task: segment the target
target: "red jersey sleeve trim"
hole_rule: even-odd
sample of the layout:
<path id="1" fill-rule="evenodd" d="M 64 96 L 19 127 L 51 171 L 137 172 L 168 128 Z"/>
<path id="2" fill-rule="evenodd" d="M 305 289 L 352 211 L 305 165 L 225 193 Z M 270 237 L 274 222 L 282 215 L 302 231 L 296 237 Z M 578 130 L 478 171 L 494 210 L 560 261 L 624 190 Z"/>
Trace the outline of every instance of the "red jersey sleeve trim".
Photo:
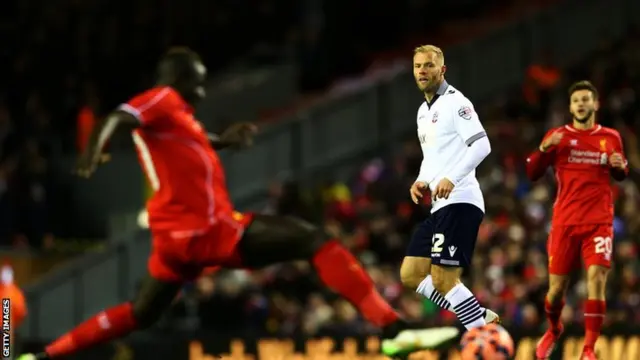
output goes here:
<path id="1" fill-rule="evenodd" d="M 119 105 L 117 109 L 121 111 L 123 111 L 132 115 L 141 122 L 143 122 L 141 113 L 134 107 L 128 104 L 124 103 L 124 104 Z"/>
<path id="2" fill-rule="evenodd" d="M 132 115 L 138 119 L 142 124 L 149 120 L 145 116 L 145 112 L 146 112 L 156 105 L 162 100 L 171 92 L 171 88 L 165 87 L 154 95 L 150 99 L 138 106 L 134 106 L 128 103 L 121 104 L 118 108 L 119 110 L 124 111 Z"/>

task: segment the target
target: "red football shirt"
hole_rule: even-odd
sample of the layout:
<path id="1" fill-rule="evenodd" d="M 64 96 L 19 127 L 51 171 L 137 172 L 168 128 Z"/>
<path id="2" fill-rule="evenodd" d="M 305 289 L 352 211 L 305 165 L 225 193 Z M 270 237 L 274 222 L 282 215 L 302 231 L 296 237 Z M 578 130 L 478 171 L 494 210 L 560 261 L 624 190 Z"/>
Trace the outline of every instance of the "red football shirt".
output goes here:
<path id="1" fill-rule="evenodd" d="M 579 130 L 569 125 L 550 130 L 545 136 L 545 139 L 557 130 L 563 133 L 561 143 L 544 153 L 536 151 L 527 158 L 527 174 L 532 180 L 536 180 L 543 175 L 549 165 L 553 166 L 557 183 L 557 196 L 554 204 L 552 224 L 556 226 L 590 224 L 612 224 L 614 212 L 613 194 L 610 176 L 620 180 L 625 177 L 629 169 L 621 170 L 612 169 L 609 165 L 609 157 L 615 152 L 624 155 L 622 142 L 618 131 L 599 125 L 587 130 Z"/>
<path id="2" fill-rule="evenodd" d="M 169 87 L 156 87 L 140 94 L 118 108 L 137 117 L 142 125 L 132 133 L 138 153 L 140 162 L 155 193 L 146 205 L 149 216 L 149 225 L 152 230 L 179 232 L 187 236 L 203 232 L 221 218 L 232 218 L 233 209 L 226 186 L 224 170 L 220 160 L 210 144 L 207 134 L 193 115 L 193 110 L 176 91 Z"/>

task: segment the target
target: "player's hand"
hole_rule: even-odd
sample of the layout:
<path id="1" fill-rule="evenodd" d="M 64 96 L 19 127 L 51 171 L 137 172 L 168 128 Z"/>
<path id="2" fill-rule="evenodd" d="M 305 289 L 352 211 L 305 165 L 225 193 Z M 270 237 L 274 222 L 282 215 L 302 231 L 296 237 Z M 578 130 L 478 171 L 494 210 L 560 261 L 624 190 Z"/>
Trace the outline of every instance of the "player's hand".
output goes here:
<path id="1" fill-rule="evenodd" d="M 553 133 L 547 138 L 542 142 L 539 148 L 541 152 L 545 152 L 549 150 L 552 147 L 558 145 L 561 141 L 563 137 L 563 133 L 561 130 L 557 130 Z"/>
<path id="2" fill-rule="evenodd" d="M 609 163 L 612 168 L 623 169 L 624 169 L 626 165 L 624 160 L 621 154 L 619 153 L 613 153 L 609 158 Z"/>
<path id="3" fill-rule="evenodd" d="M 423 198 L 423 192 L 428 188 L 428 184 L 425 182 L 421 181 L 417 181 L 411 186 L 410 190 L 410 194 L 412 201 L 416 204 L 418 204 L 419 200 L 419 199 Z"/>
<path id="4" fill-rule="evenodd" d="M 253 139 L 257 131 L 257 125 L 250 123 L 243 122 L 241 123 L 236 123 L 231 125 L 226 129 L 223 132 L 220 136 L 221 141 L 226 144 L 233 148 L 242 149 L 250 147 L 253 143 Z"/>
<path id="5" fill-rule="evenodd" d="M 78 159 L 75 167 L 73 172 L 77 175 L 84 178 L 88 178 L 92 175 L 100 164 L 108 162 L 111 158 L 109 154 L 100 154 L 99 156 L 95 156 L 85 151 Z"/>
<path id="6" fill-rule="evenodd" d="M 445 178 L 443 178 L 438 184 L 435 189 L 432 195 L 433 199 L 434 200 L 438 200 L 436 199 L 441 198 L 448 199 L 448 198 L 454 187 L 454 185 L 449 179 Z"/>

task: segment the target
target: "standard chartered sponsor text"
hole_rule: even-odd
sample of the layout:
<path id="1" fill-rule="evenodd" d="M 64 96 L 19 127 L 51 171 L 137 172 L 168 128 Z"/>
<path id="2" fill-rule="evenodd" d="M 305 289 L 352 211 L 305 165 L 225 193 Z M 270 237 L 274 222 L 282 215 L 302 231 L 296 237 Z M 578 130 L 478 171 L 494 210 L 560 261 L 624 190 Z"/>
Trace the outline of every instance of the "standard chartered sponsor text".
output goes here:
<path id="1" fill-rule="evenodd" d="M 600 152 L 584 150 L 574 150 L 576 149 L 570 151 L 570 154 L 568 158 L 568 163 L 589 164 L 600 164 L 600 160 L 601 154 Z"/>

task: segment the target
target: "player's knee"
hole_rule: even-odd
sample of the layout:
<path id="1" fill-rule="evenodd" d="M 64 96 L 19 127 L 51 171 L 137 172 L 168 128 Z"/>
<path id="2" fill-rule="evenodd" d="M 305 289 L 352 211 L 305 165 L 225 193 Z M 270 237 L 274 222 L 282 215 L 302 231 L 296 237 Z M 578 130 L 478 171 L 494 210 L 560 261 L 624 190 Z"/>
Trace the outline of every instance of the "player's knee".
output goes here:
<path id="1" fill-rule="evenodd" d="M 290 251 L 291 253 L 295 253 L 295 258 L 305 258 L 310 259 L 323 247 L 328 243 L 331 238 L 326 232 L 314 225 L 306 221 L 299 219 L 288 219 L 292 222 L 290 228 L 292 229 L 291 238 L 292 239 Z"/>
<path id="2" fill-rule="evenodd" d="M 430 259 L 426 258 L 409 257 L 405 257 L 400 268 L 400 278 L 403 285 L 404 286 L 413 290 L 414 290 L 418 287 L 425 277 L 429 276 L 430 268 Z"/>
<path id="3" fill-rule="evenodd" d="M 133 306 L 133 316 L 136 322 L 138 329 L 144 329 L 149 327 L 153 325 L 158 322 L 164 313 L 164 309 L 159 309 L 152 306 L 147 306 L 140 304 L 136 304 L 134 301 Z"/>
<path id="4" fill-rule="evenodd" d="M 462 269 L 454 267 L 445 267 L 433 265 L 431 271 L 432 278 L 434 287 L 438 292 L 442 294 L 446 294 L 454 288 L 460 281 L 460 277 Z"/>
<path id="5" fill-rule="evenodd" d="M 410 289 L 417 289 L 420 284 L 424 278 L 410 270 L 406 270 L 402 267 L 400 271 L 400 276 L 401 282 L 404 286 Z"/>
<path id="6" fill-rule="evenodd" d="M 591 284 L 604 286 L 606 282 L 607 276 L 610 270 L 601 266 L 589 266 L 587 273 L 587 282 Z"/>
<path id="7" fill-rule="evenodd" d="M 413 290 L 417 289 L 424 278 L 422 277 L 417 276 L 414 274 L 404 274 L 404 276 L 401 272 L 401 282 L 403 286 L 409 289 Z"/>
<path id="8" fill-rule="evenodd" d="M 550 302 L 554 302 L 559 300 L 563 298 L 566 291 L 569 285 L 569 280 L 570 280 L 568 276 L 555 275 L 551 275 L 549 283 L 548 298 Z"/>

